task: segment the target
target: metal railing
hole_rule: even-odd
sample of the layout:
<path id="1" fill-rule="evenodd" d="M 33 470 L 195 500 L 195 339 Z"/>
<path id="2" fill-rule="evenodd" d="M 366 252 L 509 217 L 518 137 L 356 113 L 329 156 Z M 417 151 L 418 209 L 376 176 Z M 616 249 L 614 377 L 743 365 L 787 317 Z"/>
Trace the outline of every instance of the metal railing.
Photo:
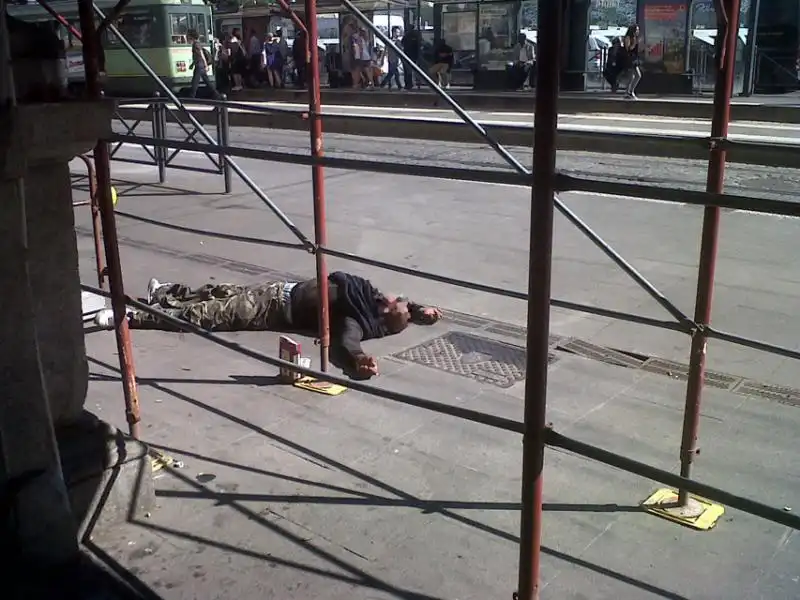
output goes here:
<path id="1" fill-rule="evenodd" d="M 178 109 L 172 109 L 167 98 L 157 98 L 118 101 L 116 115 L 125 132 L 114 134 L 114 159 L 118 157 L 117 150 L 124 144 L 139 146 L 147 152 L 151 160 L 121 159 L 127 162 L 159 166 L 159 180 L 163 183 L 167 167 L 174 166 L 173 157 L 182 149 L 202 150 L 216 167 L 209 170 L 177 164 L 174 168 L 211 173 L 222 172 L 226 177 L 226 191 L 229 191 L 231 172 L 222 159 L 215 159 L 212 146 L 194 143 L 198 133 Z M 682 130 L 649 131 L 635 127 L 561 123 L 558 128 L 557 149 L 567 151 L 585 151 L 588 147 L 593 152 L 635 156 L 699 160 L 707 158 L 709 148 L 718 142 L 706 133 Z M 463 127 L 463 119 L 440 117 L 379 116 L 340 112 L 328 113 L 322 111 L 320 117 L 328 132 L 370 137 L 376 136 L 409 139 L 472 143 L 484 142 L 484 138 Z M 216 128 L 216 144 L 226 146 L 231 126 L 302 131 L 308 131 L 310 126 L 309 112 L 221 100 L 194 100 L 183 107 L 198 121 Z M 800 143 L 789 137 L 742 134 L 726 136 L 725 143 L 728 163 L 794 168 L 800 165 Z M 530 146 L 533 136 L 533 124 L 517 123 L 493 119 L 477 121 L 498 143 L 514 146 Z M 174 141 L 193 146 L 169 146 L 174 149 L 167 159 L 158 158 L 160 142 L 169 143 Z M 141 123 L 153 120 L 152 137 L 139 130 Z M 172 123 L 172 128 L 167 130 L 166 123 Z"/>
<path id="2" fill-rule="evenodd" d="M 764 213 L 800 215 L 798 204 L 722 194 L 723 174 L 726 159 L 730 103 L 733 84 L 735 50 L 739 0 L 718 0 L 718 15 L 731 15 L 718 26 L 727 50 L 716 85 L 710 149 L 708 185 L 706 192 L 692 192 L 571 177 L 557 172 L 555 165 L 561 40 L 563 29 L 562 0 L 542 2 L 539 11 L 539 62 L 535 114 L 533 171 L 529 170 L 398 49 L 394 49 L 441 98 L 512 167 L 513 173 L 498 171 L 480 172 L 480 180 L 460 169 L 390 165 L 323 157 L 320 107 L 315 0 L 305 0 L 310 45 L 309 106 L 311 157 L 233 147 L 213 139 L 164 85 L 167 95 L 207 143 L 126 136 L 131 141 L 176 149 L 193 149 L 222 157 L 237 175 L 257 189 L 231 158 L 237 156 L 313 166 L 315 233 L 313 243 L 266 197 L 260 196 L 301 242 L 293 246 L 315 254 L 320 290 L 327 290 L 325 257 L 329 255 L 476 290 L 520 299 L 528 303 L 527 352 L 524 422 L 519 422 L 346 379 L 326 372 L 329 337 L 327 302 L 320 302 L 321 371 L 311 370 L 266 355 L 179 320 L 125 295 L 123 288 L 108 167 L 110 158 L 106 141 L 95 148 L 98 194 L 111 291 L 107 292 L 84 284 L 83 289 L 111 297 L 131 434 L 138 435 L 138 402 L 125 305 L 159 316 L 169 324 L 261 362 L 290 369 L 369 394 L 523 435 L 522 508 L 518 599 L 538 599 L 542 517 L 543 461 L 546 446 L 557 447 L 678 488 L 679 503 L 684 506 L 690 493 L 799 530 L 800 516 L 692 480 L 689 475 L 695 454 L 704 374 L 706 343 L 710 337 L 799 359 L 800 352 L 717 330 L 709 324 L 720 207 L 735 207 Z M 329 248 L 325 238 L 324 166 L 471 180 L 506 181 L 532 188 L 528 292 L 513 291 L 418 271 Z M 547 424 L 546 411 L 550 306 L 559 306 L 683 332 L 692 338 L 684 420 L 680 476 L 562 435 Z M 572 189 L 705 205 L 696 306 L 693 317 L 682 312 L 558 197 L 558 192 Z M 554 210 L 558 210 L 661 305 L 671 318 L 660 320 L 556 300 L 550 296 Z M 88 88 L 93 98 L 101 98 L 97 77 L 95 27 L 91 0 L 79 0 Z M 344 7 L 385 44 L 393 44 L 351 0 L 341 0 Z M 145 68 L 149 69 L 111 23 L 108 28 Z M 271 245 L 272 241 L 241 238 L 243 242 Z M 104 16 L 95 5 L 94 13 Z"/>
<path id="3" fill-rule="evenodd" d="M 146 100 L 144 115 L 131 119 L 122 115 L 120 109 L 130 105 L 142 105 L 141 100 L 118 100 L 113 119 L 125 129 L 125 136 L 137 137 L 139 133 L 138 128 L 145 122 L 151 122 L 152 138 L 158 140 L 170 139 L 170 125 L 182 142 L 196 142 L 200 131 L 190 123 L 188 125 L 166 106 L 170 99 L 157 96 Z M 230 165 L 222 155 L 204 153 L 214 167 L 207 168 L 178 164 L 174 161 L 182 150 L 174 148 L 170 153 L 165 146 L 136 143 L 135 146 L 143 150 L 150 160 L 131 158 L 117 155 L 129 141 L 122 139 L 111 145 L 109 153 L 112 160 L 134 164 L 154 166 L 158 169 L 159 183 L 166 183 L 167 168 L 179 170 L 222 175 L 224 180 L 224 193 L 230 193 L 232 189 L 232 171 Z M 228 145 L 230 131 L 228 107 L 227 102 L 223 101 L 211 106 L 211 115 L 215 122 L 216 144 L 222 146 Z"/>

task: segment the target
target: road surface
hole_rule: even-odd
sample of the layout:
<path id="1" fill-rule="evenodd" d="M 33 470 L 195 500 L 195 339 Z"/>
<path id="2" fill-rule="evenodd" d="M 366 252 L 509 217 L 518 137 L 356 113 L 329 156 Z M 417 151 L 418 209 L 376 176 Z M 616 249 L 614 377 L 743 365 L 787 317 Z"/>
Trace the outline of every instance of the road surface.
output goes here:
<path id="1" fill-rule="evenodd" d="M 326 155 L 337 157 L 434 166 L 459 167 L 470 169 L 511 169 L 503 159 L 476 136 L 476 144 L 465 144 L 419 140 L 362 137 L 328 134 L 323 138 Z M 678 159 L 662 159 L 583 152 L 559 152 L 557 166 L 569 174 L 581 177 L 594 177 L 690 189 L 705 189 L 707 162 Z M 783 199 L 795 199 L 800 185 L 800 171 L 795 169 L 777 169 L 773 167 L 732 164 L 726 170 L 726 184 L 731 192 L 743 195 Z M 307 135 L 295 131 L 265 130 L 243 127 L 232 128 L 230 143 L 234 145 L 304 155 L 310 154 Z M 607 120 L 604 116 L 584 118 L 572 115 L 564 118 L 590 125 L 604 123 L 603 127 L 638 127 L 643 134 L 655 123 L 662 128 L 667 121 L 637 118 Z M 800 127 L 758 124 L 734 124 L 731 131 L 754 132 L 759 136 L 790 137 L 800 143 Z M 524 166 L 532 163 L 532 148 L 510 147 L 511 151 Z M 187 138 L 187 132 L 173 122 L 168 125 L 168 136 L 181 141 Z M 673 120 L 667 126 L 700 130 L 701 126 L 685 120 Z M 137 136 L 152 137 L 150 123 L 142 123 L 136 129 Z M 115 121 L 114 130 L 121 134 L 127 133 L 124 125 Z M 139 152 L 142 148 L 128 146 L 128 152 Z"/>
<path id="2" fill-rule="evenodd" d="M 664 133 L 679 134 L 683 132 L 706 133 L 710 131 L 710 121 L 702 119 L 682 119 L 631 115 L 583 114 L 560 114 L 558 124 L 585 127 L 587 131 L 608 131 L 633 130 L 654 133 Z M 453 111 L 448 109 L 431 109 L 344 105 L 323 107 L 323 114 L 339 114 L 381 117 L 400 117 L 412 119 L 436 119 L 459 120 Z M 730 134 L 741 136 L 776 137 L 800 143 L 800 126 L 780 123 L 750 122 L 732 122 Z M 533 112 L 485 111 L 467 111 L 475 120 L 487 124 L 502 124 L 529 125 L 533 123 Z M 283 102 L 262 102 L 258 106 L 300 112 L 307 112 L 308 108 L 307 104 Z"/>

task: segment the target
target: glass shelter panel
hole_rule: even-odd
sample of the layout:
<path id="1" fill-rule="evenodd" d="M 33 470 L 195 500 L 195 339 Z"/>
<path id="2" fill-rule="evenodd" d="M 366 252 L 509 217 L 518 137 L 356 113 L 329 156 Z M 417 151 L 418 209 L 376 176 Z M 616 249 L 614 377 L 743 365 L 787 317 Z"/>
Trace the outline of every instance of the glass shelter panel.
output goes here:
<path id="1" fill-rule="evenodd" d="M 489 70 L 505 70 L 507 64 L 515 60 L 514 51 L 519 31 L 517 24 L 518 22 L 519 2 L 493 2 L 479 4 L 478 50 L 478 62 L 479 68 Z"/>
<path id="2" fill-rule="evenodd" d="M 473 70 L 476 66 L 476 35 L 478 19 L 478 5 L 474 3 L 465 3 L 463 4 L 446 4 L 442 6 L 442 14 L 441 37 L 454 50 L 454 70 Z M 431 58 L 434 50 L 430 48 Z M 426 49 L 424 44 L 424 55 Z"/>
<path id="3" fill-rule="evenodd" d="M 716 13 L 713 0 L 694 0 L 691 4 L 687 25 L 689 40 L 686 46 L 688 50 L 687 69 L 693 74 L 696 91 L 712 91 L 716 82 L 715 49 L 717 30 Z M 756 10 L 756 6 L 748 0 L 744 0 L 741 5 L 735 67 L 734 94 L 741 94 L 744 90 L 745 71 L 747 67 L 746 52 L 749 36 L 749 24 L 753 16 L 752 11 Z"/>

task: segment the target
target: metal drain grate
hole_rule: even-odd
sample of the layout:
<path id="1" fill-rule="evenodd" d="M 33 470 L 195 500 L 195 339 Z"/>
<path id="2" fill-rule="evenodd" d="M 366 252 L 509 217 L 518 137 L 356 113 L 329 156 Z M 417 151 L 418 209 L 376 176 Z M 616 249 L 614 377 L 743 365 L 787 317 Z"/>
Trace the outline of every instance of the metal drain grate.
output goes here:
<path id="1" fill-rule="evenodd" d="M 524 348 L 475 335 L 458 332 L 451 332 L 393 355 L 397 358 L 504 388 L 510 387 L 525 379 L 525 369 L 526 353 Z M 548 361 L 550 365 L 557 360 L 557 356 L 551 354 Z"/>
<path id="2" fill-rule="evenodd" d="M 493 322 L 484 329 L 486 332 L 517 338 L 524 341 L 527 339 L 527 326 L 519 326 L 501 322 Z M 555 349 L 556 346 L 565 339 L 563 336 L 553 335 L 549 335 L 548 341 L 548 345 L 551 349 Z"/>
<path id="3" fill-rule="evenodd" d="M 485 329 L 488 332 L 523 339 L 527 338 L 527 327 L 501 323 L 493 323 Z"/>
<path id="4" fill-rule="evenodd" d="M 747 380 L 745 380 L 733 391 L 740 395 L 758 397 L 791 406 L 800 407 L 800 390 L 793 388 Z"/>
<path id="5" fill-rule="evenodd" d="M 597 345 L 578 339 L 571 339 L 563 343 L 558 345 L 558 349 L 563 351 L 608 364 L 618 366 L 637 369 L 643 366 L 644 361 L 621 352 Z"/>
<path id="6" fill-rule="evenodd" d="M 688 365 L 658 358 L 649 358 L 641 367 L 642 370 L 649 372 L 668 376 L 672 378 L 684 381 L 688 379 Z M 742 378 L 708 370 L 706 370 L 705 375 L 704 384 L 712 387 L 729 390 L 738 385 Z"/>
<path id="7" fill-rule="evenodd" d="M 487 324 L 488 320 L 484 318 L 471 315 L 450 310 L 445 310 L 443 313 L 444 319 L 449 322 L 469 328 L 480 328 Z"/>

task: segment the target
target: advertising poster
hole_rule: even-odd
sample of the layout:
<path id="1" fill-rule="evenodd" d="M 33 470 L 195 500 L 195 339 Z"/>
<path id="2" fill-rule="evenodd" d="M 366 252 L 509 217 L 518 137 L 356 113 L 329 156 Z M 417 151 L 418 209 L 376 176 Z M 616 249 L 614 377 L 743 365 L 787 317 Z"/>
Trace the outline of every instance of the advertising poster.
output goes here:
<path id="1" fill-rule="evenodd" d="M 640 5 L 640 24 L 642 36 L 640 43 L 640 53 L 643 69 L 652 72 L 658 72 L 676 74 L 683 73 L 685 66 L 685 42 L 687 19 L 687 0 L 641 0 Z"/>

